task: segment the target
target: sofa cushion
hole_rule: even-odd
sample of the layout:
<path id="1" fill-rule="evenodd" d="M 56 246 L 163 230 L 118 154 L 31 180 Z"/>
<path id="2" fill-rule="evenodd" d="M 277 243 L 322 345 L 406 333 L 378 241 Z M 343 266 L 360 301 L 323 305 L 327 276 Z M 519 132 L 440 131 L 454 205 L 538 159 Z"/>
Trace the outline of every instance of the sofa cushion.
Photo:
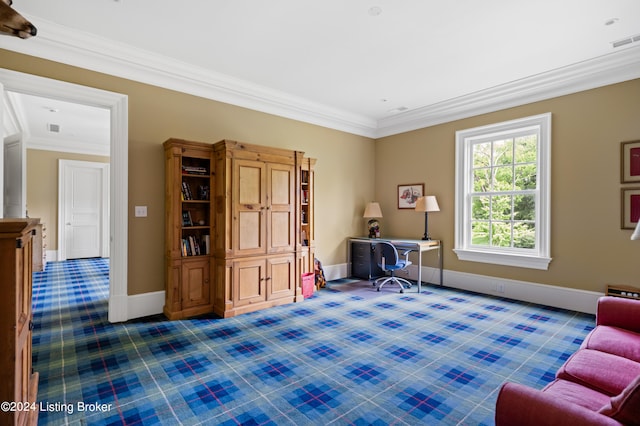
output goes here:
<path id="1" fill-rule="evenodd" d="M 640 300 L 631 299 L 609 296 L 604 296 L 599 299 L 597 308 L 596 321 L 596 326 L 604 325 L 613 326 L 640 333 Z"/>
<path id="2" fill-rule="evenodd" d="M 552 396 L 561 400 L 573 403 L 589 409 L 595 412 L 599 411 L 602 407 L 610 403 L 611 398 L 605 394 L 573 382 L 560 379 L 559 378 L 547 385 L 543 390 L 544 393 Z"/>
<path id="3" fill-rule="evenodd" d="M 640 425 L 640 376 L 639 376 L 631 383 L 618 395 L 611 398 L 609 403 L 599 411 L 600 413 L 608 416 L 626 425 Z"/>
<path id="4" fill-rule="evenodd" d="M 636 377 L 640 375 L 640 363 L 615 355 L 590 349 L 580 349 L 572 355 L 562 367 L 558 370 L 557 378 L 578 383 L 611 396 L 617 395 L 623 391 Z"/>
<path id="5" fill-rule="evenodd" d="M 582 345 L 583 348 L 591 349 L 609 353 L 640 362 L 640 334 L 627 330 L 616 327 L 606 326 L 598 326 L 588 335 Z"/>

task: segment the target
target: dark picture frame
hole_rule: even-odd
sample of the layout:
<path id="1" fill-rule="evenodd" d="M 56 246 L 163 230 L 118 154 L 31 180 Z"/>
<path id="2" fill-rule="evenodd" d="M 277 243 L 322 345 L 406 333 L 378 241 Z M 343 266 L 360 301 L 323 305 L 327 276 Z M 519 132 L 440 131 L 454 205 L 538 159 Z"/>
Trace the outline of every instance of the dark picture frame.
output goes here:
<path id="1" fill-rule="evenodd" d="M 398 209 L 415 209 L 416 203 L 416 199 L 424 195 L 424 184 L 403 184 L 398 186 L 398 190 L 397 194 L 398 198 Z"/>
<path id="2" fill-rule="evenodd" d="M 635 229 L 637 223 L 640 218 L 640 187 L 634 187 L 632 188 L 622 188 L 621 193 L 621 229 Z"/>
<path id="3" fill-rule="evenodd" d="M 640 182 L 640 141 L 628 141 L 621 143 L 621 183 L 636 183 Z"/>

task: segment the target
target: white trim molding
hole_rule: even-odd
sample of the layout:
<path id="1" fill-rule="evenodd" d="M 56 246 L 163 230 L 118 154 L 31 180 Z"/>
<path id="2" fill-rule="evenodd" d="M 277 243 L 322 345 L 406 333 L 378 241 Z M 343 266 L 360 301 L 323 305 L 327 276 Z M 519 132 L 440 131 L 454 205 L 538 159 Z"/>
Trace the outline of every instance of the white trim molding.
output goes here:
<path id="1" fill-rule="evenodd" d="M 165 291 L 152 292 L 127 296 L 124 305 L 128 307 L 127 316 L 128 320 L 155 315 L 162 314 L 165 301 Z"/>
<path id="2" fill-rule="evenodd" d="M 604 293 L 569 288 L 545 284 L 474 274 L 455 271 L 444 270 L 444 287 L 470 291 L 493 296 L 505 298 L 591 314 L 595 314 L 597 301 Z M 439 282 L 440 271 L 438 268 L 423 266 L 422 271 L 423 282 L 422 291 L 428 291 L 430 286 Z M 398 271 L 406 279 L 416 280 L 418 276 L 418 265 L 411 265 L 406 271 Z"/>
<path id="3" fill-rule="evenodd" d="M 111 156 L 110 185 L 110 279 L 109 322 L 127 321 L 128 258 L 128 99 L 126 95 L 83 86 L 0 68 L 0 83 L 4 85 L 4 90 L 84 104 L 109 109 L 111 118 L 110 152 Z"/>
<path id="4" fill-rule="evenodd" d="M 178 91 L 254 110 L 371 138 L 379 138 L 521 105 L 634 79 L 640 78 L 640 45 L 616 50 L 609 54 L 458 97 L 404 112 L 380 120 L 327 106 L 230 76 L 208 70 L 73 29 L 33 16 L 24 16 L 38 23 L 38 35 L 27 42 L 13 37 L 0 37 L 0 48 Z"/>
<path id="5" fill-rule="evenodd" d="M 552 258 L 550 257 L 551 223 L 550 207 L 551 197 L 551 112 L 478 127 L 456 132 L 455 179 L 455 200 L 454 251 L 460 260 L 529 268 L 547 270 Z M 473 148 L 475 144 L 502 138 L 513 137 L 517 135 L 531 134 L 536 136 L 537 145 L 536 152 L 536 188 L 525 193 L 535 198 L 535 244 L 533 248 L 496 247 L 485 245 L 474 245 L 472 239 L 472 201 L 474 180 L 473 173 Z M 492 196 L 497 193 L 488 191 L 477 194 Z M 512 191 L 504 191 L 507 195 L 515 193 Z"/>

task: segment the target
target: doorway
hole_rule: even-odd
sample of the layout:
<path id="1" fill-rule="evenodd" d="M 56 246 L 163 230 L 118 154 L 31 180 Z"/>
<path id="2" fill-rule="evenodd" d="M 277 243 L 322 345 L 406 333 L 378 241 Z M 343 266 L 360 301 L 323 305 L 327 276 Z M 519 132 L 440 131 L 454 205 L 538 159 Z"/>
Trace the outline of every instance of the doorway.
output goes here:
<path id="1" fill-rule="evenodd" d="M 125 95 L 4 69 L 0 69 L 0 90 L 27 94 L 104 108 L 110 110 L 110 158 L 109 189 L 110 196 L 109 215 L 109 255 L 110 259 L 109 308 L 109 322 L 122 322 L 128 319 L 127 277 L 128 199 L 128 99 Z"/>

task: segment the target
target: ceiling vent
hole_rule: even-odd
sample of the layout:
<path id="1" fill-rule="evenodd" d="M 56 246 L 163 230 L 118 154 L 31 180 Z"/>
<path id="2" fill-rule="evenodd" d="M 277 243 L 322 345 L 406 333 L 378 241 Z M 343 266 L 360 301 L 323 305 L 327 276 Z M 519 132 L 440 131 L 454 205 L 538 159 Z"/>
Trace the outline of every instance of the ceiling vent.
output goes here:
<path id="1" fill-rule="evenodd" d="M 640 34 L 635 35 L 631 36 L 612 42 L 613 49 L 614 48 L 615 48 L 630 44 L 635 42 L 639 42 L 640 40 Z"/>
<path id="2" fill-rule="evenodd" d="M 54 133 L 60 133 L 60 125 L 56 124 L 48 124 L 47 127 L 48 131 Z"/>

